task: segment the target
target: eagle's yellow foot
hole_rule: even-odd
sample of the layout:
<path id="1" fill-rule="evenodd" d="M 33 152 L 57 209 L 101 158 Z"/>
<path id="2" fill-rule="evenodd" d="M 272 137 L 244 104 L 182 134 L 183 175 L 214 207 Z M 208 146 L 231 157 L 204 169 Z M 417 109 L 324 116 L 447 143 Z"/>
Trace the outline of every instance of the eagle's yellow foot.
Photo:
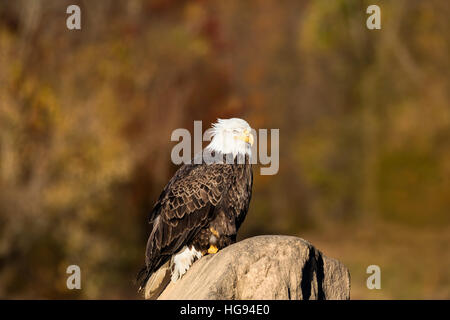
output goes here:
<path id="1" fill-rule="evenodd" d="M 210 226 L 210 230 L 213 235 L 218 238 L 220 237 L 218 231 L 211 227 Z"/>
<path id="2" fill-rule="evenodd" d="M 216 246 L 212 245 L 211 245 L 208 250 L 209 255 L 210 254 L 214 254 L 218 252 L 218 248 Z"/>

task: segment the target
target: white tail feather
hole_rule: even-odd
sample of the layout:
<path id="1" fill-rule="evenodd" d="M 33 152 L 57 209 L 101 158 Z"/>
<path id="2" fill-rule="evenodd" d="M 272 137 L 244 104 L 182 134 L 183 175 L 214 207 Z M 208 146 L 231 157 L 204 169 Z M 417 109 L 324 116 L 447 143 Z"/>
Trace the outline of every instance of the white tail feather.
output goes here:
<path id="1" fill-rule="evenodd" d="M 171 262 L 172 276 L 171 278 L 172 282 L 175 282 L 183 276 L 190 267 L 195 260 L 202 257 L 202 252 L 198 251 L 193 247 L 189 248 L 185 245 L 179 252 L 172 257 Z"/>

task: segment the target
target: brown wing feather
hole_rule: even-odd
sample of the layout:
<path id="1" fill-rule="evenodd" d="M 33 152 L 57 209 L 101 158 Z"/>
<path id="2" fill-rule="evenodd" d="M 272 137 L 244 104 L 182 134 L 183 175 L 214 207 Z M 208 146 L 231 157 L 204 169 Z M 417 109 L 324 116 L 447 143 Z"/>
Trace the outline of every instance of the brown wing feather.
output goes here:
<path id="1" fill-rule="evenodd" d="M 147 272 L 152 272 L 158 268 L 195 236 L 198 231 L 208 223 L 214 213 L 214 209 L 221 201 L 224 193 L 231 185 L 232 170 L 230 165 L 222 164 L 213 164 L 209 165 L 185 165 L 180 168 L 162 192 L 150 216 L 150 221 L 152 225 L 152 231 L 147 243 L 146 260 Z"/>

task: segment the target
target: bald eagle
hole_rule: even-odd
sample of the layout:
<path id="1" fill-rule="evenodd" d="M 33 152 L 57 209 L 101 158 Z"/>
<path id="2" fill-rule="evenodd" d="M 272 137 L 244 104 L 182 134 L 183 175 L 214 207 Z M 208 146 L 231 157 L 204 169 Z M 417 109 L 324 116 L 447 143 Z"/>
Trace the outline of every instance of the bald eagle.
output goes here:
<path id="1" fill-rule="evenodd" d="M 211 141 L 200 156 L 203 158 L 199 161 L 195 156 L 191 164 L 185 164 L 180 167 L 162 191 L 149 216 L 151 230 L 146 247 L 145 266 L 138 274 L 139 292 L 146 286 L 146 298 L 156 298 L 170 281 L 175 282 L 183 276 L 195 260 L 207 254 L 213 254 L 236 241 L 236 234 L 248 211 L 252 192 L 253 175 L 251 165 L 251 147 L 254 139 L 249 124 L 241 119 L 234 118 L 230 119 L 218 119 L 217 123 L 213 124 Z"/>

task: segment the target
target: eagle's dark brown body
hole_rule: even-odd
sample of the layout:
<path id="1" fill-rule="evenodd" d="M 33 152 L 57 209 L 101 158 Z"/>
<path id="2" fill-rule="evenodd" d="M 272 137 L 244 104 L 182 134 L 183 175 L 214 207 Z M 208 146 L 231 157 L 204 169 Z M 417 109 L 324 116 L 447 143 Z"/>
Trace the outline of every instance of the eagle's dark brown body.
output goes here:
<path id="1" fill-rule="evenodd" d="M 179 169 L 163 190 L 150 215 L 149 219 L 152 229 L 147 243 L 145 265 L 139 276 L 140 285 L 144 286 L 150 275 L 168 261 L 185 246 L 189 247 L 193 246 L 196 250 L 206 254 L 211 245 L 216 246 L 219 250 L 236 241 L 237 232 L 247 213 L 251 197 L 253 178 L 251 166 L 248 156 L 245 156 L 245 162 L 230 164 L 223 163 L 201 164 L 186 164 Z"/>

